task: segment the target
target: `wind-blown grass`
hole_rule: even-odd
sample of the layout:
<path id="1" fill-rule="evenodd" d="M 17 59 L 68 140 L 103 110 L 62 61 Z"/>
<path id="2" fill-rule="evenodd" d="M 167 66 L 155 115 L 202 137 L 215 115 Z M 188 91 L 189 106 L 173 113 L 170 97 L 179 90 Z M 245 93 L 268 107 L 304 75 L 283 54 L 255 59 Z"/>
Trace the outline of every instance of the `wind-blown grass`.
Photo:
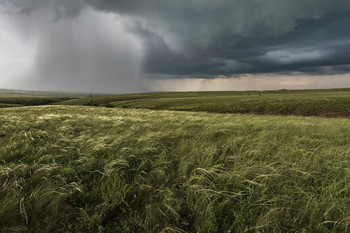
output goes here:
<path id="1" fill-rule="evenodd" d="M 348 119 L 331 119 L 319 118 L 216 114 L 68 106 L 44 106 L 0 109 L 0 229 L 5 232 L 247 232 L 349 232 L 350 214 L 350 125 Z"/>

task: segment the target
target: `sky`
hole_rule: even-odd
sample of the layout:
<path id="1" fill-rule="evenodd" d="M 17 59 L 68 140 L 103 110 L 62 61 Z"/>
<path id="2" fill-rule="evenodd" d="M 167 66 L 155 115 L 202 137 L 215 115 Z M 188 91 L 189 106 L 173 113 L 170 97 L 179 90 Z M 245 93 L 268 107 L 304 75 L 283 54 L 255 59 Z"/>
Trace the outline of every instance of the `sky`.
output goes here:
<path id="1" fill-rule="evenodd" d="M 350 1 L 344 0 L 148 0 L 0 0 L 0 88 L 58 91 L 83 92 L 129 93 L 155 91 L 266 90 L 350 87 Z"/>

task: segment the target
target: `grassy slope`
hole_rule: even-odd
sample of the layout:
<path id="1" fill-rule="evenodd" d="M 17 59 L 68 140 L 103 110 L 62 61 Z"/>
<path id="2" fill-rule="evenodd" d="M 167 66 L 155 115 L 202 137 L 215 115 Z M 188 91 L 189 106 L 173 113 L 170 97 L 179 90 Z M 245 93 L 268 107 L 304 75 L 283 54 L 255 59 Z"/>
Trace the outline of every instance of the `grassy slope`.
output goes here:
<path id="1" fill-rule="evenodd" d="M 0 93 L 0 108 L 9 107 L 27 106 L 36 105 L 42 105 L 51 104 L 76 98 L 74 97 L 54 96 L 33 95 L 24 94 L 10 93 Z"/>
<path id="2" fill-rule="evenodd" d="M 350 221 L 350 125 L 348 119 L 341 119 L 217 114 L 67 106 L 44 106 L 0 109 L 0 229 L 6 232 L 13 231 L 20 232 L 28 229 L 32 232 L 76 231 L 85 232 L 294 232 L 347 232 Z"/>
<path id="3" fill-rule="evenodd" d="M 266 91 L 262 92 L 258 91 L 238 92 L 201 92 L 167 93 L 151 93 L 126 95 L 104 96 L 66 101 L 58 104 L 75 105 L 106 106 L 113 107 L 165 110 L 202 111 L 220 113 L 251 113 L 262 114 L 285 115 L 325 116 L 332 117 L 350 117 L 350 89 L 332 89 L 330 90 L 312 90 L 290 91 Z"/>

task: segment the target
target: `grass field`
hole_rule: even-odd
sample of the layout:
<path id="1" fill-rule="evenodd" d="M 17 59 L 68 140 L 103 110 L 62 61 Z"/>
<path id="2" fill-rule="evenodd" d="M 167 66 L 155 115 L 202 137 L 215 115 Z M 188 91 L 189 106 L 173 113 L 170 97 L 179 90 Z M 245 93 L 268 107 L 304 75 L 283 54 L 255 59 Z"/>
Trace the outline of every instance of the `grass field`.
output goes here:
<path id="1" fill-rule="evenodd" d="M 337 117 L 350 117 L 350 89 L 332 89 L 328 90 L 303 90 L 257 91 L 235 92 L 201 92 L 167 93 L 150 93 L 125 95 L 103 96 L 65 101 L 57 104 L 74 105 L 99 106 L 129 108 L 161 110 L 201 111 L 205 112 L 222 113 L 245 113 L 258 114 L 281 115 L 295 115 L 314 116 Z"/>
<path id="2" fill-rule="evenodd" d="M 9 107 L 31 106 L 34 105 L 45 105 L 70 100 L 76 98 L 76 97 L 55 96 L 41 95 L 17 94 L 19 93 L 1 93 L 0 91 L 0 108 Z"/>
<path id="3" fill-rule="evenodd" d="M 254 232 L 348 232 L 350 221 L 350 125 L 348 119 L 286 116 L 266 116 L 175 111 L 110 108 L 82 106 L 42 106 L 38 107 L 0 108 L 0 231 L 7 232 Z M 313 97 L 316 102 L 325 99 L 329 101 L 343 100 L 346 106 L 349 91 L 322 94 L 306 93 L 304 98 L 297 94 L 285 94 L 283 101 L 301 101 Z M 110 97 L 112 105 L 127 107 L 138 106 L 142 98 L 136 101 L 115 99 L 125 97 Z M 273 98 L 274 93 L 260 95 L 248 93 L 245 98 Z M 215 93 L 209 93 L 214 95 L 216 105 L 226 98 Z M 190 101 L 198 108 L 200 100 L 191 96 Z M 153 101 L 146 99 L 144 103 L 146 107 L 158 109 L 160 107 L 149 107 Z M 184 107 L 188 102 L 182 96 L 181 103 Z M 229 99 L 241 98 L 227 93 Z M 91 99 L 97 102 L 100 97 Z M 209 99 L 202 102 L 207 105 Z"/>

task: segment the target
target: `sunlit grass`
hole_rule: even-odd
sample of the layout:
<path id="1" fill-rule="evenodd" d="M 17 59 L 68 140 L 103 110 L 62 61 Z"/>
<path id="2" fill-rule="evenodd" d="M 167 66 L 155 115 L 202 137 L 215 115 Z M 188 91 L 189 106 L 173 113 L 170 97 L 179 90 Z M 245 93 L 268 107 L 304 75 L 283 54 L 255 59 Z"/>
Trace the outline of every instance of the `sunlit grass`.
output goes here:
<path id="1" fill-rule="evenodd" d="M 181 112 L 69 106 L 44 106 L 0 109 L 0 229 L 5 232 L 209 232 L 347 232 L 350 221 L 350 125 L 348 119 L 238 115 Z"/>

